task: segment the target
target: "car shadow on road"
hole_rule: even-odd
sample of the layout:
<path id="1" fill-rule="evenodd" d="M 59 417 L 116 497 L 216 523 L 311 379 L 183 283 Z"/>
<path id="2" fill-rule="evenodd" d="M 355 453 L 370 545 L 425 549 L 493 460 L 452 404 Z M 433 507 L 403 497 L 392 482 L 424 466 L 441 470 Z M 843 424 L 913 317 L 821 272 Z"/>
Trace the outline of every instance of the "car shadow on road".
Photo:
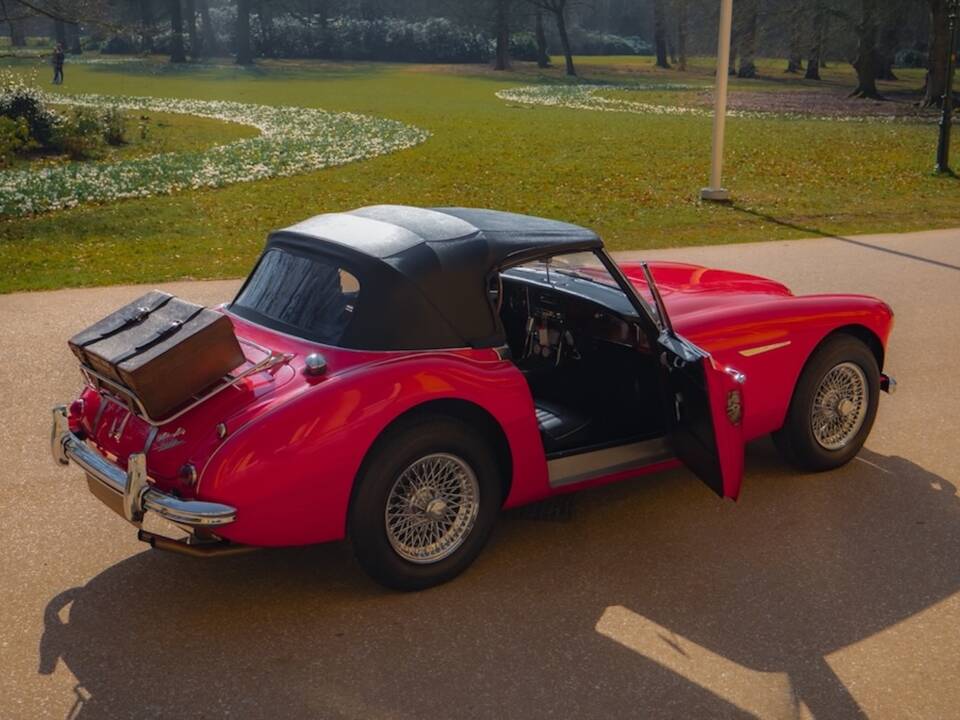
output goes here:
<path id="1" fill-rule="evenodd" d="M 960 271 L 960 266 L 915 254 L 876 244 L 852 237 L 841 236 L 821 229 L 797 224 L 774 216 L 732 203 L 729 207 L 733 210 L 779 226 L 799 231 L 809 236 L 817 236 L 842 242 L 867 249 L 889 254 L 943 268 Z"/>
<path id="2" fill-rule="evenodd" d="M 242 717 L 547 717 L 701 717 L 796 716 L 804 706 L 816 717 L 856 717 L 864 714 L 825 657 L 907 618 L 960 590 L 960 506 L 954 485 L 908 460 L 865 450 L 850 465 L 831 473 L 803 477 L 784 467 L 766 440 L 750 448 L 748 477 L 739 504 L 720 501 L 688 474 L 679 470 L 582 493 L 568 521 L 546 522 L 517 511 L 505 514 L 488 549 L 469 572 L 445 586 L 413 595 L 383 591 L 363 576 L 344 543 L 204 561 L 145 550 L 49 600 L 38 660 L 39 673 L 50 674 L 63 662 L 77 680 L 76 718 L 237 716 Z"/>

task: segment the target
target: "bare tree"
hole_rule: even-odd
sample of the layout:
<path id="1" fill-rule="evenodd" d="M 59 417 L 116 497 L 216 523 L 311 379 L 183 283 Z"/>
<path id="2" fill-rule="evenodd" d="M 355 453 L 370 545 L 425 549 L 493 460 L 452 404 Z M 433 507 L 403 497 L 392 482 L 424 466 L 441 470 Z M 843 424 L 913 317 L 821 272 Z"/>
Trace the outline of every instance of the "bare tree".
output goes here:
<path id="1" fill-rule="evenodd" d="M 196 0 L 184 0 L 184 7 L 186 18 L 187 34 L 189 41 L 189 53 L 192 58 L 199 57 L 200 44 L 198 36 L 198 31 L 196 19 L 197 15 Z"/>
<path id="2" fill-rule="evenodd" d="M 861 12 L 860 19 L 855 28 L 858 40 L 858 53 L 853 65 L 857 74 L 857 86 L 851 93 L 851 97 L 880 99 L 876 84 L 878 66 L 877 49 L 877 0 L 861 0 Z"/>
<path id="3" fill-rule="evenodd" d="M 509 50 L 510 36 L 510 0 L 495 0 L 495 36 L 496 40 L 494 70 L 502 71 L 511 69 Z"/>
<path id="4" fill-rule="evenodd" d="M 666 15 L 665 0 L 653 0 L 654 20 L 654 36 L 656 56 L 656 66 L 669 69 L 670 65 L 667 58 L 666 27 Z"/>
<path id="5" fill-rule="evenodd" d="M 946 85 L 947 59 L 949 48 L 949 35 L 948 4 L 947 0 L 927 0 L 930 7 L 930 33 L 928 59 L 928 69 L 925 80 L 924 93 L 921 103 L 924 107 L 937 107 L 941 105 Z"/>
<path id="6" fill-rule="evenodd" d="M 6 0 L 0 0 L 0 11 L 7 22 L 9 30 L 11 45 L 14 47 L 22 47 L 26 45 L 25 33 L 23 29 L 22 22 L 26 17 L 28 13 L 17 14 L 16 12 L 12 13 L 8 9 L 8 5 Z M 21 10 L 17 6 L 16 0 L 10 0 L 10 6 L 16 10 Z"/>
<path id="7" fill-rule="evenodd" d="M 253 59 L 250 32 L 250 0 L 237 0 L 236 49 L 236 57 L 235 62 L 240 65 L 249 65 L 253 63 Z"/>
<path id="8" fill-rule="evenodd" d="M 567 76 L 576 76 L 576 72 L 573 60 L 573 56 L 566 25 L 566 13 L 568 4 L 568 0 L 528 0 L 533 5 L 552 14 L 555 20 L 558 34 L 561 42 L 565 58 L 565 68 Z"/>
<path id="9" fill-rule="evenodd" d="M 219 49 L 214 29 L 211 21 L 208 0 L 198 0 L 198 7 L 202 25 L 202 54 L 209 57 L 218 53 Z"/>
<path id="10" fill-rule="evenodd" d="M 547 43 L 542 18 L 542 12 L 540 8 L 536 6 L 535 11 L 535 38 L 537 49 L 537 64 L 539 68 L 545 68 L 550 67 L 551 63 L 547 48 Z"/>
<path id="11" fill-rule="evenodd" d="M 150 0 L 139 0 L 138 5 L 140 16 L 140 34 L 141 50 L 145 52 L 151 52 L 153 49 L 153 38 L 151 30 L 153 21 L 153 17 L 152 6 Z"/>
<path id="12" fill-rule="evenodd" d="M 171 36 L 170 45 L 170 62 L 175 63 L 182 63 L 186 62 L 183 40 L 183 30 L 181 0 L 168 0 L 168 9 L 170 17 Z"/>
<path id="13" fill-rule="evenodd" d="M 804 15 L 804 4 L 803 0 L 792 0 L 792 6 L 789 13 L 789 39 L 788 62 L 785 72 L 790 73 L 798 73 L 803 70 L 802 54 L 802 50 Z"/>
<path id="14" fill-rule="evenodd" d="M 677 45 L 678 57 L 677 70 L 682 71 L 687 71 L 687 50 L 688 28 L 687 0 L 676 0 L 677 30 Z"/>
<path id="15" fill-rule="evenodd" d="M 742 0 L 741 5 L 743 12 L 741 19 L 742 24 L 739 39 L 740 61 L 737 76 L 741 78 L 756 78 L 757 71 L 755 61 L 759 5 L 758 0 Z"/>
<path id="16" fill-rule="evenodd" d="M 812 29 L 810 37 L 810 46 L 808 56 L 808 61 L 805 78 L 815 80 L 822 79 L 819 72 L 822 61 L 823 40 L 826 16 L 826 10 L 822 0 L 810 0 L 812 21 Z"/>

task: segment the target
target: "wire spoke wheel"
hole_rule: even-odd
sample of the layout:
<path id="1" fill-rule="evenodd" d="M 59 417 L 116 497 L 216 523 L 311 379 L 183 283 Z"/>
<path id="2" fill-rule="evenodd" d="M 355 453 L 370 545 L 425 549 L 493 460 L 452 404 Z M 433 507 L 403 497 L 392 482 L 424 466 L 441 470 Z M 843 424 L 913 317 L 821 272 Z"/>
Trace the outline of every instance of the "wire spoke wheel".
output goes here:
<path id="1" fill-rule="evenodd" d="M 397 477 L 388 495 L 385 510 L 385 522 L 387 537 L 393 550 L 404 559 L 417 564 L 435 563 L 451 555 L 463 544 L 475 524 L 479 510 L 479 484 L 475 471 L 462 459 L 449 453 L 434 453 L 417 459 Z"/>
<path id="2" fill-rule="evenodd" d="M 810 419 L 813 436 L 817 443 L 826 450 L 838 450 L 847 446 L 857 435 L 867 415 L 869 399 L 867 378 L 863 370 L 858 364 L 851 362 L 843 362 L 833 367 L 824 375 L 815 392 L 812 406 Z"/>

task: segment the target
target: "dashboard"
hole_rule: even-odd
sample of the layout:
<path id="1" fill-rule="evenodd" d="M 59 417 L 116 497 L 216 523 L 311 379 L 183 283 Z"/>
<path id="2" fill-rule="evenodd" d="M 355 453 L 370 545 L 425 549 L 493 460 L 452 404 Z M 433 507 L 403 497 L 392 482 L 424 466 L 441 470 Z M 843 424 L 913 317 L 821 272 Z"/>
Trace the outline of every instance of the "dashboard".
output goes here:
<path id="1" fill-rule="evenodd" d="M 499 302 L 503 321 L 514 356 L 520 360 L 559 365 L 567 361 L 577 361 L 599 342 L 642 350 L 648 346 L 646 334 L 640 330 L 639 320 L 630 302 L 620 289 L 571 275 L 564 275 L 555 271 L 548 273 L 524 267 L 509 270 L 502 274 Z"/>

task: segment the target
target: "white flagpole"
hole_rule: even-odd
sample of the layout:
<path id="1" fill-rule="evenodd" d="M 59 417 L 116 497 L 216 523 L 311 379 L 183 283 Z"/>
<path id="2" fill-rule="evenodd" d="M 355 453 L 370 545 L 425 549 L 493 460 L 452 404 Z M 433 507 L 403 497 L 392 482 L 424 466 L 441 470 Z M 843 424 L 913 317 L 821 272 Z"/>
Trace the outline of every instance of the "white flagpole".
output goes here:
<path id="1" fill-rule="evenodd" d="M 731 40 L 733 0 L 721 0 L 720 10 L 714 110 L 710 186 L 702 189 L 700 195 L 703 200 L 726 202 L 730 201 L 730 193 L 722 187 L 722 169 L 727 99 L 728 73 Z"/>

